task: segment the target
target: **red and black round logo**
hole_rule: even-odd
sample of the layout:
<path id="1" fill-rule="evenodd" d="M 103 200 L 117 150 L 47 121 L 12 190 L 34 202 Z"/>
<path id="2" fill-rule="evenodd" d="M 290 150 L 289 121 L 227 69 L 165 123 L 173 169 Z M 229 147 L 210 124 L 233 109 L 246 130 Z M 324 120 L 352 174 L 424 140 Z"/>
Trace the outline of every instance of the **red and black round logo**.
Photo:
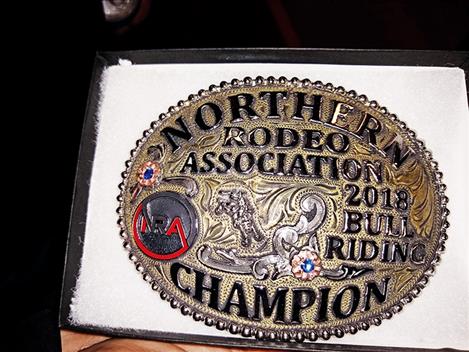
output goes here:
<path id="1" fill-rule="evenodd" d="M 141 249 L 143 253 L 152 258 L 162 260 L 170 260 L 178 257 L 187 251 L 195 241 L 198 234 L 198 224 L 196 212 L 189 199 L 183 195 L 175 192 L 158 192 L 148 197 L 140 203 L 133 218 L 133 235 L 137 245 Z"/>

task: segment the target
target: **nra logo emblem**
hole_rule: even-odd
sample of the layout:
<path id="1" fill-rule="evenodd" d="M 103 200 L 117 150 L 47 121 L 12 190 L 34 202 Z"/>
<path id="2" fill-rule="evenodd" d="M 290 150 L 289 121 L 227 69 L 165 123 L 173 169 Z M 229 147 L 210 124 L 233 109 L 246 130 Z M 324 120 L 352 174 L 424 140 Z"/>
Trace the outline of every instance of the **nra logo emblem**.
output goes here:
<path id="1" fill-rule="evenodd" d="M 146 199 L 138 206 L 134 216 L 133 225 L 133 237 L 140 250 L 148 256 L 155 259 L 164 260 L 168 260 L 176 258 L 185 253 L 190 247 L 194 241 L 197 234 L 197 216 L 192 206 L 186 197 L 177 193 L 169 192 L 160 192 L 154 194 Z"/>
<path id="2" fill-rule="evenodd" d="M 131 259 L 152 287 L 185 315 L 190 315 L 197 321 L 249 337 L 286 341 L 338 337 L 377 325 L 396 314 L 425 287 L 443 248 L 447 226 L 447 199 L 441 173 L 424 145 L 406 125 L 377 103 L 344 88 L 316 82 L 259 77 L 213 86 L 170 109 L 151 125 L 132 152 L 120 189 L 119 224 Z"/>

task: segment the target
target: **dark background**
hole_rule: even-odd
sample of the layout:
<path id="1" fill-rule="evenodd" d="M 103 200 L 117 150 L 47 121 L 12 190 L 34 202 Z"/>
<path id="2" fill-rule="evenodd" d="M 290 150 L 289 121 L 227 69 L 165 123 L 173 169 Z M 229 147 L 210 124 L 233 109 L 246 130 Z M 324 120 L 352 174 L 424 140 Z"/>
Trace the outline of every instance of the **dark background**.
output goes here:
<path id="1" fill-rule="evenodd" d="M 26 28 L 26 34 L 20 44 L 23 48 L 22 55 L 12 52 L 8 57 L 25 59 L 24 67 L 30 75 L 22 81 L 21 92 L 12 88 L 14 94 L 22 94 L 19 116 L 8 116 L 19 124 L 14 133 L 23 133 L 24 159 L 15 161 L 13 165 L 28 182 L 13 182 L 11 186 L 26 192 L 17 208 L 13 206 L 17 230 L 7 248 L 14 258 L 8 262 L 6 275 L 2 279 L 3 315 L 12 331 L 6 334 L 17 347 L 12 350 L 59 351 L 59 338 L 57 324 L 61 280 L 78 149 L 94 55 L 97 50 L 157 49 L 162 48 L 269 47 L 351 48 L 370 49 L 469 50 L 469 1 L 414 1 L 392 0 L 355 1 L 323 0 L 306 1 L 256 0 L 219 1 L 141 0 L 141 8 L 129 18 L 118 23 L 106 22 L 100 1 L 82 0 L 43 5 L 23 9 L 29 16 L 17 16 L 8 36 Z"/>

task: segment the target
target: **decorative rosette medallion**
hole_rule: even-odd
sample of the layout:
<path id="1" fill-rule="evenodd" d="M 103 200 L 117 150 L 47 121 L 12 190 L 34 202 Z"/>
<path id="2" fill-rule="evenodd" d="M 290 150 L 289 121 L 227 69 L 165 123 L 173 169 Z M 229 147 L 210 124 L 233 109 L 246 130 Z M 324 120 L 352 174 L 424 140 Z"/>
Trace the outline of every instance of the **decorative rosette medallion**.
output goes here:
<path id="1" fill-rule="evenodd" d="M 321 261 L 318 255 L 315 251 L 310 250 L 309 248 L 305 248 L 298 253 L 294 255 L 291 262 L 292 270 L 293 275 L 297 278 L 303 280 L 311 280 L 320 275 L 321 269 Z"/>
<path id="2" fill-rule="evenodd" d="M 344 88 L 307 80 L 260 77 L 213 86 L 178 103 L 151 125 L 132 151 L 120 187 L 118 214 L 124 245 L 137 269 L 156 291 L 175 308 L 197 321 L 249 337 L 302 341 L 354 333 L 389 318 L 415 297 L 427 283 L 442 250 L 448 228 L 445 189 L 436 163 L 413 131 L 377 103 Z"/>

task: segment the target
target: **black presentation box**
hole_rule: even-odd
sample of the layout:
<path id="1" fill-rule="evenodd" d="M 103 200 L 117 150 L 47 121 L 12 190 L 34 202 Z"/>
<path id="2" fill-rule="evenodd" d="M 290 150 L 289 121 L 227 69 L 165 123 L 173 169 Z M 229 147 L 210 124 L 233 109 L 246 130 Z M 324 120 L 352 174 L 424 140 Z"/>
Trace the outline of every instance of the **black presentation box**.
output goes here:
<path id="1" fill-rule="evenodd" d="M 95 151 L 95 136 L 100 89 L 99 83 L 102 72 L 106 67 L 119 64 L 119 60 L 128 60 L 134 64 L 249 63 L 333 64 L 338 65 L 426 66 L 459 67 L 466 72 L 466 87 L 469 87 L 469 52 L 463 52 L 380 50 L 311 49 L 182 49 L 180 50 L 159 50 L 112 52 L 98 52 L 95 60 L 83 129 L 76 176 L 64 274 L 60 314 L 60 327 L 85 332 L 104 334 L 114 336 L 163 340 L 167 341 L 201 343 L 234 347 L 260 347 L 287 350 L 298 350 L 306 348 L 329 351 L 398 351 L 424 351 L 424 349 L 387 347 L 383 346 L 366 346 L 344 345 L 340 344 L 340 339 L 336 339 L 337 344 L 311 343 L 304 344 L 261 341 L 237 337 L 222 337 L 111 328 L 75 325 L 69 321 L 70 305 L 78 275 L 87 218 L 87 207 L 89 187 Z M 181 314 L 175 310 L 173 314 Z M 118 241 L 117 232 L 116 228 L 116 241 Z"/>

